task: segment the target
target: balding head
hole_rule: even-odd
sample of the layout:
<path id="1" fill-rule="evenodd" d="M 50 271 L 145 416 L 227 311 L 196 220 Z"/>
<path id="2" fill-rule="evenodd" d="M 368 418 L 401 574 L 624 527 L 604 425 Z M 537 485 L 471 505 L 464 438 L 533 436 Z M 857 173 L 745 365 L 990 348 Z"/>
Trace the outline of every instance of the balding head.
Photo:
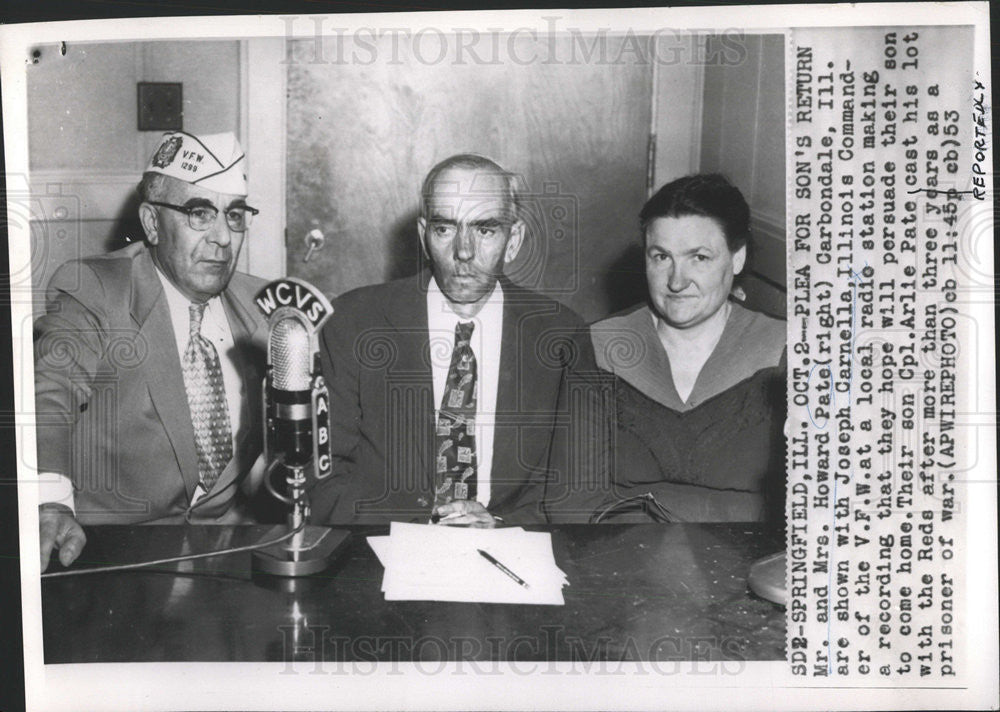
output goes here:
<path id="1" fill-rule="evenodd" d="M 497 188 L 492 176 L 500 176 L 500 196 L 503 200 L 513 218 L 517 216 L 518 209 L 517 190 L 517 176 L 507 171 L 492 159 L 479 154 L 467 153 L 454 155 L 443 160 L 430 169 L 422 184 L 421 193 L 421 215 L 426 218 L 429 196 L 434 192 L 437 179 L 453 169 L 461 169 L 483 179 L 474 181 L 469 198 L 478 195 L 484 197 L 497 194 Z M 459 186 L 454 186 L 452 191 L 445 185 L 444 190 L 451 192 L 459 191 Z"/>

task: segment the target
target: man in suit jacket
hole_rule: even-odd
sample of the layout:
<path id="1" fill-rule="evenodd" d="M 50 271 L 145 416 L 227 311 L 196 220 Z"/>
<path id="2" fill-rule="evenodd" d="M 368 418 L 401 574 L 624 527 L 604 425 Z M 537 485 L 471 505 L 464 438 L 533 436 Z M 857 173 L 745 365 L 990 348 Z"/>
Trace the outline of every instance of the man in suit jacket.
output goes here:
<path id="1" fill-rule="evenodd" d="M 552 520 L 586 521 L 603 492 L 605 458 L 570 445 L 603 442 L 571 404 L 593 401 L 587 375 L 597 372 L 581 318 L 562 304 L 517 286 L 502 276 L 503 265 L 515 259 L 524 239 L 525 223 L 519 218 L 514 177 L 488 158 L 464 153 L 435 165 L 424 182 L 417 230 L 431 269 L 409 278 L 355 290 L 337 299 L 321 338 L 321 358 L 331 393 L 333 474 L 309 486 L 313 521 L 335 523 L 382 523 L 390 520 L 429 521 L 480 527 Z"/>
<path id="2" fill-rule="evenodd" d="M 57 270 L 49 284 L 46 313 L 35 324 L 35 385 L 40 496 L 40 535 L 42 570 L 46 568 L 51 550 L 58 547 L 64 566 L 76 558 L 86 541 L 81 524 L 205 521 L 236 522 L 246 518 L 246 497 L 253 486 L 246 476 L 260 453 L 260 394 L 267 331 L 251 300 L 264 281 L 235 271 L 236 263 L 254 209 L 246 204 L 245 157 L 232 133 L 197 137 L 179 132 L 165 135 L 141 181 L 139 216 L 147 239 L 108 254 L 67 263 Z"/>

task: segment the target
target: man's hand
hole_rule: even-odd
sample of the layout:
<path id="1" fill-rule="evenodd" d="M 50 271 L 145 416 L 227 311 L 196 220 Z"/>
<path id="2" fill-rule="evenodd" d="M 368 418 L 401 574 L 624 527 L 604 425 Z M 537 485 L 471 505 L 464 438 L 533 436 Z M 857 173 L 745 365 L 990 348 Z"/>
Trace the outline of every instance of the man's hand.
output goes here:
<path id="1" fill-rule="evenodd" d="M 480 502 L 472 500 L 456 500 L 435 508 L 434 514 L 438 516 L 440 524 L 456 526 L 468 526 L 474 528 L 495 528 L 497 520 L 489 513 Z"/>
<path id="2" fill-rule="evenodd" d="M 40 560 L 41 572 L 46 571 L 53 548 L 59 549 L 59 559 L 63 566 L 69 566 L 80 554 L 86 542 L 86 537 L 82 528 L 76 521 L 71 509 L 65 505 L 54 503 L 46 503 L 39 506 Z"/>

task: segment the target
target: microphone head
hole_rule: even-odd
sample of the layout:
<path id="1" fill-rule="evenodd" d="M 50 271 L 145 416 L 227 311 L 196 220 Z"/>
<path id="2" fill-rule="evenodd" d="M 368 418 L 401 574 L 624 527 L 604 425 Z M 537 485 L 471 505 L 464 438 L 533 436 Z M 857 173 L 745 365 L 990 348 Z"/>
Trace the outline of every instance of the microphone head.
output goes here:
<path id="1" fill-rule="evenodd" d="M 311 371 L 313 358 L 309 333 L 305 326 L 298 318 L 287 317 L 278 320 L 272 327 L 269 338 L 269 359 L 272 365 L 272 384 L 275 389 L 286 391 L 301 391 L 310 389 L 312 377 Z"/>

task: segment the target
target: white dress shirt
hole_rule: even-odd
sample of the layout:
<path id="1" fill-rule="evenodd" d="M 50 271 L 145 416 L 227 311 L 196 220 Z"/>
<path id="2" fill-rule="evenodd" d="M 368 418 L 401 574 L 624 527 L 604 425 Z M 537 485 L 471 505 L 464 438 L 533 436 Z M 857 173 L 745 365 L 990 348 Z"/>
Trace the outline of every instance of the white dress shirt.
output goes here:
<path id="1" fill-rule="evenodd" d="M 214 345 L 219 357 L 235 450 L 235 439 L 242 423 L 242 381 L 235 357 L 235 342 L 220 296 L 209 299 L 203 316 L 200 333 Z M 179 360 L 183 363 L 183 356 L 189 342 L 190 322 L 189 307 L 192 303 L 156 268 L 156 274 L 161 282 L 172 324 Z M 39 480 L 39 503 L 60 503 L 74 509 L 72 482 L 69 478 L 57 473 L 41 473 Z M 195 500 L 203 493 L 199 490 L 195 495 Z"/>
<path id="2" fill-rule="evenodd" d="M 427 292 L 427 310 L 436 421 L 444 394 L 454 345 L 456 324 L 472 322 L 474 327 L 470 343 L 477 365 L 476 392 L 476 411 L 474 432 L 477 463 L 476 500 L 485 507 L 489 505 L 495 421 L 500 364 L 504 297 L 502 288 L 497 285 L 477 315 L 471 318 L 463 318 L 455 313 L 432 277 Z"/>

